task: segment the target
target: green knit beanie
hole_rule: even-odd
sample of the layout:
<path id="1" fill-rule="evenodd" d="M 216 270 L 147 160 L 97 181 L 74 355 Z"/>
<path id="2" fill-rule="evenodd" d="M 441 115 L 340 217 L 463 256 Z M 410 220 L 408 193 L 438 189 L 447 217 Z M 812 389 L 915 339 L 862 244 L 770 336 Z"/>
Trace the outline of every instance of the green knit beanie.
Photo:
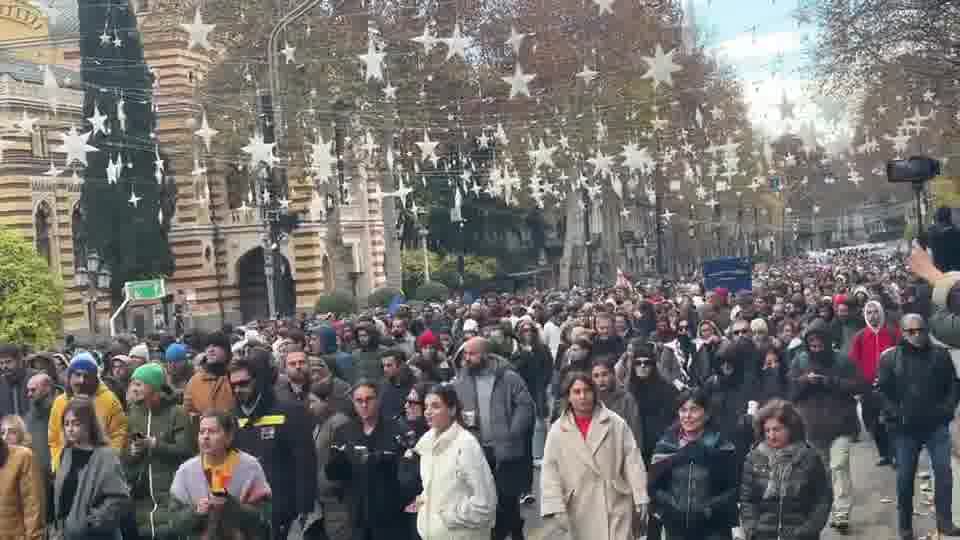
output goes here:
<path id="1" fill-rule="evenodd" d="M 160 365 L 156 363 L 148 363 L 141 366 L 134 371 L 131 378 L 150 386 L 159 391 L 166 382 L 164 368 Z"/>

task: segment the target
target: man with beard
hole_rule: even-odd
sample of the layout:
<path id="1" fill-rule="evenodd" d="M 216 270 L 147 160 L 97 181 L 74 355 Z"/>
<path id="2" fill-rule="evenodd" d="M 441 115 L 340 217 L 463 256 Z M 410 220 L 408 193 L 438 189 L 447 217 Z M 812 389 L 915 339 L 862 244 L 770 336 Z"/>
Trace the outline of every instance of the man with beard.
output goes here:
<path id="1" fill-rule="evenodd" d="M 89 398 L 93 403 L 96 415 L 111 448 L 121 453 L 127 446 L 128 424 L 126 415 L 118 398 L 99 378 L 97 363 L 90 352 L 80 352 L 72 359 L 67 370 L 68 391 L 56 397 L 52 405 L 48 427 L 48 440 L 52 470 L 56 471 L 66 442 L 63 431 L 63 415 L 69 401 L 74 397 L 81 396 Z"/>
<path id="2" fill-rule="evenodd" d="M 50 451 L 48 443 L 48 431 L 51 409 L 54 398 L 54 387 L 52 379 L 45 373 L 39 373 L 31 376 L 27 383 L 27 397 L 30 401 L 30 408 L 25 417 L 27 428 L 31 436 L 31 446 L 41 471 L 50 471 Z"/>
<path id="3" fill-rule="evenodd" d="M 0 345 L 0 416 L 13 415 L 23 416 L 29 411 L 30 401 L 27 397 L 27 380 L 37 372 L 24 367 L 20 348 L 12 344 L 5 343 Z"/>
<path id="4" fill-rule="evenodd" d="M 331 407 L 337 410 L 348 414 L 352 409 L 350 394 L 350 385 L 342 379 L 338 378 L 329 365 L 329 360 L 324 357 L 311 356 L 308 360 L 310 372 L 311 388 L 322 392 Z"/>
<path id="5" fill-rule="evenodd" d="M 689 321 L 681 320 L 678 324 L 678 330 L 676 339 L 664 344 L 659 361 L 659 372 L 679 391 L 701 386 L 711 373 L 709 364 L 702 365 L 698 363 L 697 346 L 690 334 Z"/>
<path id="6" fill-rule="evenodd" d="M 227 379 L 227 367 L 231 359 L 231 348 L 230 341 L 227 335 L 221 332 L 215 332 L 207 337 L 204 358 L 196 372 L 188 382 L 184 391 L 183 407 L 190 416 L 197 416 L 208 411 L 229 412 L 234 409 L 235 402 L 231 387 Z"/>
<path id="7" fill-rule="evenodd" d="M 848 357 L 858 368 L 865 382 L 872 384 L 876 381 L 879 363 L 882 353 L 891 347 L 896 346 L 900 339 L 899 329 L 886 323 L 884 309 L 878 301 L 868 301 L 864 309 L 864 316 L 867 326 L 853 337 Z M 883 403 L 880 395 L 873 391 L 867 391 L 862 398 L 862 407 L 864 423 L 871 432 L 880 457 L 879 466 L 893 465 L 895 457 L 886 425 L 880 421 Z"/>
<path id="8" fill-rule="evenodd" d="M 390 333 L 394 341 L 393 348 L 402 350 L 408 358 L 414 355 L 415 347 L 415 339 L 408 329 L 408 320 L 398 317 L 391 322 Z"/>
<path id="9" fill-rule="evenodd" d="M 414 382 L 414 377 L 410 368 L 406 363 L 406 355 L 402 349 L 389 349 L 380 353 L 381 363 L 384 377 L 378 392 L 381 412 L 388 418 L 396 418 L 403 415 L 406 399 Z"/>
<path id="10" fill-rule="evenodd" d="M 825 463 L 829 463 L 832 477 L 834 500 L 831 526 L 845 533 L 849 528 L 852 505 L 852 486 L 850 468 L 850 456 L 853 439 L 859 434 L 859 420 L 857 415 L 855 395 L 863 393 L 867 388 L 856 367 L 847 359 L 836 354 L 832 349 L 828 333 L 822 321 L 814 321 L 804 337 L 806 350 L 797 354 L 792 363 L 788 375 L 791 397 L 804 421 L 808 441 L 821 452 Z"/>
<path id="11" fill-rule="evenodd" d="M 234 441 L 235 447 L 259 459 L 270 486 L 283 487 L 273 491 L 271 503 L 272 538 L 285 540 L 293 520 L 314 510 L 316 498 L 317 465 L 312 437 L 313 425 L 303 404 L 278 401 L 274 392 L 273 371 L 270 366 L 270 353 L 265 350 L 254 350 L 246 357 L 232 362 L 229 367 L 229 384 L 238 403 L 233 413 L 237 416 L 239 428 Z"/>
<path id="12" fill-rule="evenodd" d="M 483 338 L 473 338 L 463 345 L 463 367 L 453 386 L 462 402 L 464 426 L 476 435 L 482 446 L 493 473 L 497 489 L 497 509 L 493 540 L 505 540 L 508 536 L 515 540 L 523 540 L 523 521 L 519 509 L 519 497 L 529 486 L 531 467 L 526 455 L 534 423 L 534 404 L 523 380 L 503 358 L 490 353 L 490 342 Z"/>
<path id="13" fill-rule="evenodd" d="M 275 386 L 276 398 L 282 401 L 305 404 L 310 385 L 309 370 L 307 355 L 299 344 L 291 344 L 286 347 L 284 354 L 284 373 L 279 376 Z"/>
<path id="14" fill-rule="evenodd" d="M 593 352 L 595 356 L 609 356 L 613 358 L 618 358 L 626 351 L 626 343 L 623 338 L 615 334 L 614 321 L 613 317 L 607 313 L 602 313 L 596 317 L 595 325 L 597 333 L 594 341 Z"/>
<path id="15" fill-rule="evenodd" d="M 124 354 L 117 354 L 109 358 L 109 370 L 107 375 L 103 377 L 103 381 L 112 392 L 117 396 L 126 411 L 127 405 L 127 391 L 129 386 L 130 376 L 133 370 L 130 357 Z"/>
<path id="16" fill-rule="evenodd" d="M 836 315 L 831 328 L 834 337 L 834 341 L 841 355 L 848 355 L 855 336 L 864 328 L 864 319 L 852 314 L 853 307 L 851 301 L 844 298 L 836 304 Z M 869 378 L 866 382 L 873 382 Z"/>
<path id="17" fill-rule="evenodd" d="M 164 366 L 166 375 L 166 383 L 170 388 L 173 397 L 177 404 L 182 404 L 186 386 L 194 373 L 193 366 L 188 357 L 188 350 L 186 345 L 179 343 L 173 343 L 166 348 L 163 355 Z"/>
<path id="18" fill-rule="evenodd" d="M 887 403 L 885 418 L 893 434 L 897 461 L 896 482 L 899 532 L 901 540 L 913 540 L 914 536 L 912 525 L 914 484 L 919 453 L 925 446 L 930 457 L 934 474 L 934 498 L 937 528 L 940 536 L 959 536 L 960 530 L 952 521 L 952 486 L 951 443 L 948 426 L 954 415 L 958 397 L 958 386 L 952 361 L 946 349 L 930 343 L 926 323 L 922 316 L 908 313 L 901 320 L 901 329 L 904 337 L 900 344 L 882 354 L 878 371 L 878 388 Z"/>
<path id="19" fill-rule="evenodd" d="M 365 379 L 380 382 L 383 377 L 381 362 L 379 354 L 382 349 L 380 342 L 380 334 L 375 325 L 371 323 L 365 322 L 357 325 L 355 333 L 357 343 L 352 353 L 355 380 Z"/>

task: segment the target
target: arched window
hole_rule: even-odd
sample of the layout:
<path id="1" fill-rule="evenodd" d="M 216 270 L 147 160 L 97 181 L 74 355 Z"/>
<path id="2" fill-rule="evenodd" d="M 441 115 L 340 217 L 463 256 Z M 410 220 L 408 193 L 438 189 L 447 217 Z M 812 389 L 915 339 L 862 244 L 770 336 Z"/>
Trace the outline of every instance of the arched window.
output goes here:
<path id="1" fill-rule="evenodd" d="M 83 212 L 78 204 L 73 210 L 71 223 L 72 223 L 73 258 L 75 269 L 86 267 L 87 251 L 87 243 Z"/>
<path id="2" fill-rule="evenodd" d="M 35 233 L 35 242 L 36 248 L 39 254 L 46 259 L 48 265 L 51 265 L 53 260 L 51 246 L 50 225 L 53 214 L 49 205 L 47 202 L 41 202 L 38 206 L 34 217 Z"/>

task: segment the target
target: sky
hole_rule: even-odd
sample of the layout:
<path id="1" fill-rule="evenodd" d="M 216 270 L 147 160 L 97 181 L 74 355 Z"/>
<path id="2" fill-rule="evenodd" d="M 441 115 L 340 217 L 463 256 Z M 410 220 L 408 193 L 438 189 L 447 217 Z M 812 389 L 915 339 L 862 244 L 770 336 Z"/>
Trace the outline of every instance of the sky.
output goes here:
<path id="1" fill-rule="evenodd" d="M 810 24 L 799 25 L 793 15 L 798 0 L 693 0 L 696 19 L 705 48 L 736 69 L 744 83 L 745 97 L 750 105 L 751 120 L 769 136 L 776 137 L 786 131 L 798 132 L 804 123 L 813 122 L 823 139 L 833 139 L 849 128 L 841 121 L 839 129 L 822 120 L 822 108 L 815 104 L 823 98 L 815 95 L 806 69 L 807 63 L 806 55 L 815 39 L 815 27 Z M 795 118 L 784 120 L 779 107 L 785 95 L 792 107 Z"/>

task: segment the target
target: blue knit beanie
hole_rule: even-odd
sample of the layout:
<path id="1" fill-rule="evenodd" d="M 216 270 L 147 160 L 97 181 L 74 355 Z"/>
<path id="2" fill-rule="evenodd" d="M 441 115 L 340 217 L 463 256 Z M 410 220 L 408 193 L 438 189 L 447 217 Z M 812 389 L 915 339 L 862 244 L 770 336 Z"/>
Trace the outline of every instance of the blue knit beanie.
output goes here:
<path id="1" fill-rule="evenodd" d="M 98 375 L 99 371 L 97 363 L 95 359 L 91 353 L 84 351 L 75 355 L 70 362 L 68 368 L 68 372 L 72 372 L 77 371 L 93 375 Z"/>
<path id="2" fill-rule="evenodd" d="M 164 361 L 168 363 L 179 363 L 187 360 L 187 348 L 184 344 L 178 343 L 174 343 L 168 346 L 164 354 Z"/>

